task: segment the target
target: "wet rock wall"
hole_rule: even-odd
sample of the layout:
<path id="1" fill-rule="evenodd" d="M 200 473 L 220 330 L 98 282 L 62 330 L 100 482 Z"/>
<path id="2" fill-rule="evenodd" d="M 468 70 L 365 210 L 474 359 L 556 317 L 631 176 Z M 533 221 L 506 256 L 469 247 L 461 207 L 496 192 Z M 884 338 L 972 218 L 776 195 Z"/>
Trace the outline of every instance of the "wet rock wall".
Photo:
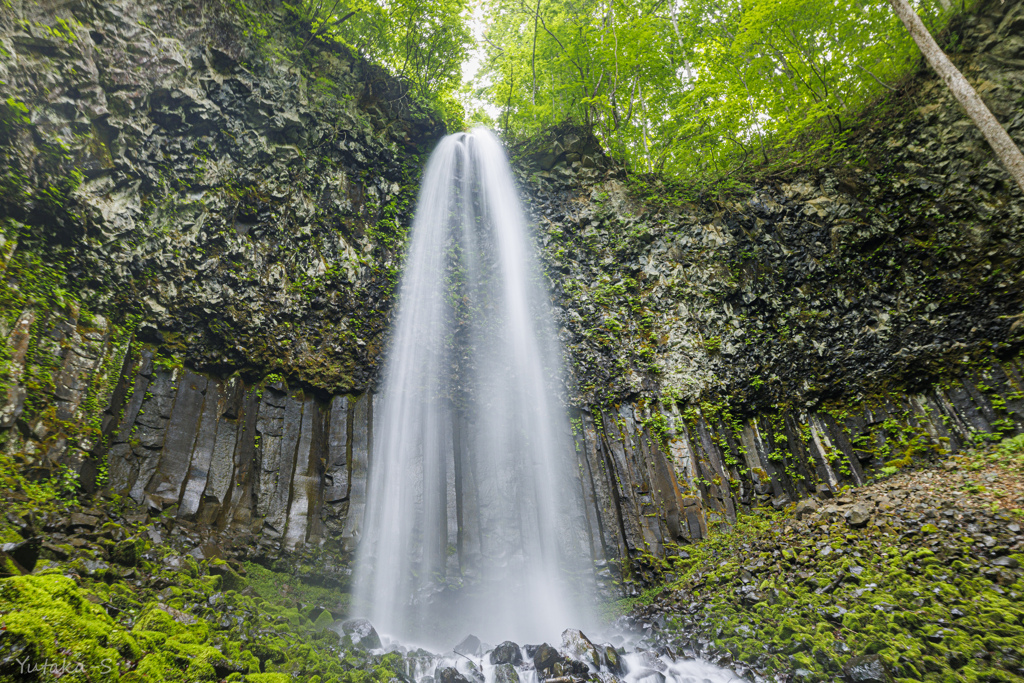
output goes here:
<path id="1" fill-rule="evenodd" d="M 126 495 L 152 514 L 164 513 L 207 534 L 251 539 L 253 552 L 277 557 L 281 550 L 321 547 L 345 556 L 357 547 L 365 508 L 374 432 L 385 426 L 374 423 L 373 394 L 326 394 L 288 386 L 280 377 L 253 384 L 238 374 L 226 377 L 197 372 L 162 354 L 156 346 L 123 335 L 102 318 L 72 307 L 57 310 L 25 309 L 7 335 L 14 378 L 2 407 L 4 449 L 21 457 L 41 476 L 73 470 L 84 488 Z M 1024 431 L 1024 360 L 1018 358 L 974 364 L 919 391 L 884 391 L 856 401 L 832 402 L 811 410 L 793 407 L 750 414 L 736 413 L 728 403 L 635 400 L 571 411 L 580 497 L 593 558 L 608 586 L 623 579 L 642 579 L 647 557 L 677 553 L 717 524 L 730 524 L 739 512 L 766 505 L 780 507 L 806 496 L 827 497 L 925 459 L 936 459 L 977 443 Z M 479 518 L 482 505 L 465 436 L 472 426 L 458 421 L 451 433 L 452 456 L 445 476 L 450 506 L 440 532 L 454 550 L 444 571 L 454 578 L 469 577 L 483 549 Z"/>
<path id="2" fill-rule="evenodd" d="M 929 459 L 937 459 L 977 444 L 1024 432 L 1024 360 L 982 364 L 954 379 L 940 382 L 919 393 L 891 392 L 852 404 L 826 406 L 813 412 L 794 409 L 735 417 L 724 404 L 705 403 L 689 407 L 637 403 L 620 405 L 618 409 L 583 411 L 575 421 L 581 480 L 596 551 L 608 558 L 625 558 L 648 552 L 659 555 L 675 550 L 671 546 L 704 537 L 710 524 L 735 522 L 737 512 L 770 505 L 778 508 L 808 496 L 829 498 L 840 495 L 844 488 L 863 485 L 874 478 Z"/>
<path id="3" fill-rule="evenodd" d="M 568 126 L 518 150 L 520 180 L 535 224 L 559 314 L 559 332 L 575 382 L 569 389 L 578 405 L 635 401 L 728 402 L 740 413 L 764 412 L 790 405 L 807 411 L 833 400 L 853 401 L 884 389 L 919 391 L 969 363 L 1012 358 L 1024 345 L 1024 232 L 1024 198 L 944 86 L 924 65 L 854 122 L 844 149 L 828 157 L 809 157 L 777 171 L 740 170 L 734 189 L 690 186 L 661 177 L 626 174 L 603 156 L 591 135 Z M 984 2 L 952 24 L 950 54 L 1019 144 L 1024 145 L 1024 120 L 1021 116 L 1024 7 L 1021 3 Z"/>
<path id="4" fill-rule="evenodd" d="M 401 253 L 425 156 L 446 130 L 438 114 L 412 101 L 406 84 L 344 47 L 312 42 L 283 2 L 255 0 L 247 4 L 218 0 L 178 3 L 83 0 L 74 2 L 6 3 L 0 10 L 0 217 L 14 224 L 22 245 L 65 269 L 78 303 L 123 325 L 135 316 L 145 338 L 202 370 L 228 375 L 236 370 L 277 371 L 321 392 L 364 391 L 373 379 L 397 279 Z"/>
<path id="5" fill-rule="evenodd" d="M 198 374 L 188 369 L 157 367 L 150 347 L 130 354 L 121 381 L 120 402 L 111 403 L 109 447 L 105 455 L 109 469 L 109 488 L 157 512 L 173 507 L 175 517 L 213 528 L 241 530 L 278 541 L 285 549 L 332 539 L 350 550 L 358 539 L 365 499 L 367 469 L 371 445 L 372 396 L 339 395 L 326 402 L 301 390 L 291 391 L 281 382 L 249 387 L 237 376 L 225 379 Z"/>

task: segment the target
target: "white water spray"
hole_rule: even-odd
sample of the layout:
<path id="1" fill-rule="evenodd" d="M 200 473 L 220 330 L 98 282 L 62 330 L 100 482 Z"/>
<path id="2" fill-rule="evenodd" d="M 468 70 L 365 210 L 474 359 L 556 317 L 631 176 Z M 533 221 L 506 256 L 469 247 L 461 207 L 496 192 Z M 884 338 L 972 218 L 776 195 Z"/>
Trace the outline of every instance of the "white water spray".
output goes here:
<path id="1" fill-rule="evenodd" d="M 508 162 L 496 138 L 486 130 L 442 139 L 427 165 L 415 217 L 380 401 L 375 407 L 373 445 L 366 513 L 357 559 L 354 613 L 368 617 L 380 631 L 400 640 L 448 649 L 469 632 L 489 642 L 558 642 L 561 630 L 590 622 L 584 608 L 592 594 L 589 555 L 582 517 L 569 422 L 559 396 L 562 369 L 549 300 L 542 282 Z"/>

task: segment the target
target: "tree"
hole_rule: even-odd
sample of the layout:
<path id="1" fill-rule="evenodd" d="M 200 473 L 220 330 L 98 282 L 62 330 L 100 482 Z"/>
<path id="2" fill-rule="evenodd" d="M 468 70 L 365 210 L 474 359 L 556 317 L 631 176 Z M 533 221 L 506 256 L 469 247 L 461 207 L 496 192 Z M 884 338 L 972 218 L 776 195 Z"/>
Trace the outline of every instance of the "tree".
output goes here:
<path id="1" fill-rule="evenodd" d="M 468 23 L 469 0 L 297 0 L 284 5 L 309 26 L 310 33 L 299 51 L 303 51 L 314 41 L 336 41 L 350 46 L 371 60 L 383 65 L 410 82 L 413 92 L 423 99 L 432 100 L 443 110 L 451 108 L 454 93 L 460 85 L 461 65 L 466 57 L 471 39 Z"/>
<path id="2" fill-rule="evenodd" d="M 999 160 L 1024 193 L 1024 155 L 967 80 L 938 45 L 918 15 L 906 0 L 889 0 L 891 5 L 931 67 L 942 79 L 988 142 Z"/>
<path id="3" fill-rule="evenodd" d="M 487 0 L 489 20 L 477 90 L 485 90 L 508 137 L 521 137 L 568 119 L 591 126 L 609 151 L 636 169 L 660 171 L 704 183 L 726 179 L 749 163 L 798 163 L 801 155 L 840 148 L 849 129 L 848 119 L 870 104 L 916 65 L 920 54 L 888 5 L 857 0 L 542 0 Z M 927 19 L 939 26 L 950 17 L 939 0 L 915 0 Z"/>

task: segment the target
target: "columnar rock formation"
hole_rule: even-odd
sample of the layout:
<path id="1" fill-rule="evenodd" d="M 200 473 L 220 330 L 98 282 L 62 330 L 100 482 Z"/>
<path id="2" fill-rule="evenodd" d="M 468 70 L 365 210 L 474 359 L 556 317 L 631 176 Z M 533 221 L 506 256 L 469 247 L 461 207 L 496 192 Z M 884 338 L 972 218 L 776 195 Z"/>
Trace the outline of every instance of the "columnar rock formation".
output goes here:
<path id="1" fill-rule="evenodd" d="M 156 511 L 172 507 L 176 516 L 211 528 L 242 530 L 279 541 L 284 547 L 329 543 L 336 549 L 353 549 L 360 536 L 375 425 L 372 394 L 325 396 L 288 388 L 281 380 L 253 386 L 237 376 L 222 378 L 154 364 L 154 350 L 138 343 L 129 348 L 109 344 L 102 329 L 66 320 L 52 327 L 62 360 L 52 399 L 66 420 L 87 419 L 81 408 L 95 386 L 96 368 L 120 365 L 121 371 L 103 380 L 108 389 L 101 434 L 91 453 L 68 448 L 62 436 L 42 432 L 43 442 L 51 444 L 41 464 L 107 463 L 109 487 Z M 1024 431 L 1024 363 L 1020 360 L 989 365 L 919 393 L 891 392 L 857 405 L 807 412 L 792 410 L 735 419 L 726 409 L 706 404 L 682 410 L 675 404 L 630 403 L 577 410 L 572 418 L 579 464 L 577 482 L 585 507 L 593 557 L 598 563 L 672 551 L 674 546 L 705 536 L 709 524 L 733 521 L 737 512 L 759 505 L 780 505 L 811 495 L 830 497 L 887 466 L 902 467 L 914 459 L 958 450 L 992 434 Z M 470 568 L 479 552 L 478 497 L 471 468 L 464 467 L 466 439 L 453 439 L 451 482 L 459 508 L 451 515 L 462 524 L 446 525 L 450 546 L 458 549 L 456 573 Z M 4 414 L 17 420 L 19 392 L 13 392 Z M 462 421 L 455 428 L 461 434 L 471 427 Z"/>

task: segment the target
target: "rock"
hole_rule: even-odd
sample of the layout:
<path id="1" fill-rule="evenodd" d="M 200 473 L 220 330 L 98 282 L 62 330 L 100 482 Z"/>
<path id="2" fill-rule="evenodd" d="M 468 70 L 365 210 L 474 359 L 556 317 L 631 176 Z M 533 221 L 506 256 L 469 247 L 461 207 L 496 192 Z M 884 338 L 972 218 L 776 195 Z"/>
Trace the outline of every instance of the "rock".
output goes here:
<path id="1" fill-rule="evenodd" d="M 555 677 L 568 677 L 581 680 L 586 679 L 590 676 L 591 671 L 589 665 L 583 662 L 571 659 L 564 659 L 555 663 L 552 668 L 552 672 Z"/>
<path id="2" fill-rule="evenodd" d="M 220 560 L 214 560 L 210 563 L 209 570 L 210 574 L 221 577 L 220 589 L 238 591 L 245 587 L 245 579 L 232 569 L 232 568 L 226 561 Z"/>
<path id="3" fill-rule="evenodd" d="M 878 654 L 871 655 L 860 655 L 852 657 L 844 664 L 843 669 L 844 676 L 848 683 L 889 683 L 891 678 L 884 662 Z"/>
<path id="4" fill-rule="evenodd" d="M 796 519 L 801 519 L 818 509 L 818 503 L 812 499 L 803 499 L 796 504 L 793 514 Z"/>
<path id="5" fill-rule="evenodd" d="M 368 620 L 361 618 L 345 620 L 341 625 L 342 631 L 346 637 L 350 638 L 353 646 L 367 650 L 378 649 L 382 647 L 380 639 L 372 624 Z"/>
<path id="6" fill-rule="evenodd" d="M 471 634 L 452 649 L 458 654 L 475 657 L 481 655 L 481 641 L 475 636 Z"/>
<path id="7" fill-rule="evenodd" d="M 860 528 L 866 526 L 870 520 L 871 516 L 871 509 L 864 503 L 856 503 L 846 512 L 846 518 L 848 525 L 854 528 Z"/>
<path id="8" fill-rule="evenodd" d="M 42 546 L 42 538 L 36 537 L 17 543 L 8 543 L 0 546 L 0 550 L 16 562 L 26 573 L 32 571 L 35 567 L 39 557 Z"/>
<path id="9" fill-rule="evenodd" d="M 568 629 L 562 633 L 562 650 L 567 656 L 576 661 L 581 662 L 595 669 L 599 669 L 601 661 L 598 651 L 594 645 L 581 631 L 574 629 Z"/>
<path id="10" fill-rule="evenodd" d="M 522 654 L 518 645 L 511 641 L 505 641 L 497 646 L 490 654 L 490 663 L 497 665 L 505 664 L 518 665 L 523 661 Z"/>
<path id="11" fill-rule="evenodd" d="M 4 577 L 19 576 L 28 573 L 23 567 L 12 558 L 4 552 L 0 551 L 0 577 Z"/>
<path id="12" fill-rule="evenodd" d="M 74 529 L 86 528 L 91 529 L 95 528 L 99 521 L 97 517 L 81 513 L 72 513 L 68 527 Z"/>
<path id="13" fill-rule="evenodd" d="M 469 680 L 453 667 L 445 667 L 440 669 L 436 672 L 435 677 L 438 683 L 469 683 Z"/>
<path id="14" fill-rule="evenodd" d="M 618 674 L 624 673 L 621 659 L 618 652 L 614 646 L 608 643 L 597 646 L 601 657 L 601 662 L 611 673 Z"/>
<path id="15" fill-rule="evenodd" d="M 555 664 L 563 659 L 562 655 L 554 648 L 546 643 L 544 643 L 537 647 L 534 653 L 533 658 L 535 669 L 539 672 L 552 669 Z"/>
<path id="16" fill-rule="evenodd" d="M 128 539 L 117 543 L 110 551 L 110 557 L 112 561 L 126 567 L 136 567 L 142 558 L 142 554 L 145 548 L 145 543 L 140 539 Z"/>
<path id="17" fill-rule="evenodd" d="M 88 576 L 98 578 L 105 578 L 109 569 L 110 571 L 110 565 L 100 560 L 95 560 L 85 559 L 82 564 Z"/>
<path id="18" fill-rule="evenodd" d="M 510 663 L 501 663 L 496 666 L 494 672 L 494 683 L 519 683 L 519 676 L 515 667 Z"/>
<path id="19" fill-rule="evenodd" d="M 203 558 L 208 560 L 219 559 L 223 560 L 225 557 L 223 551 L 220 546 L 213 544 L 202 544 L 199 548 L 202 554 Z"/>

